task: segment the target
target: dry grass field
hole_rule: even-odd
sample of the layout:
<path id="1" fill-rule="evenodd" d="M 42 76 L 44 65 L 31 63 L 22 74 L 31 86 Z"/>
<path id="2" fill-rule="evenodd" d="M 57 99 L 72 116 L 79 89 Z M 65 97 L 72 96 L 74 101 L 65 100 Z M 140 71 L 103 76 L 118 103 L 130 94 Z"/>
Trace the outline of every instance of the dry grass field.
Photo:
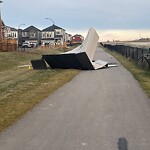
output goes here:
<path id="1" fill-rule="evenodd" d="M 41 49 L 32 51 L 18 52 L 1 52 L 0 55 L 0 131 L 1 131 L 7 127 L 20 118 L 30 109 L 34 107 L 37 103 L 41 102 L 45 98 L 52 93 L 61 86 L 72 79 L 75 75 L 77 75 L 79 71 L 77 70 L 70 69 L 66 70 L 57 69 L 37 70 L 33 70 L 32 68 L 26 67 L 20 67 L 18 66 L 27 65 L 31 65 L 30 62 L 31 59 L 35 59 L 40 58 L 42 54 L 59 53 L 63 51 L 61 50 L 52 50 L 48 49 L 44 50 L 45 49 L 39 50 Z"/>

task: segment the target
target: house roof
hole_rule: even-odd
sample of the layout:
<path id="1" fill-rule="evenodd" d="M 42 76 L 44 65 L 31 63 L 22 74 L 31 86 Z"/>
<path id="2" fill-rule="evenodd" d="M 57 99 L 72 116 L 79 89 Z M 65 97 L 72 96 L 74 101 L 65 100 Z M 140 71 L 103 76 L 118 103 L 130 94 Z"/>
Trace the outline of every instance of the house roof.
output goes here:
<path id="1" fill-rule="evenodd" d="M 72 37 L 84 37 L 82 35 L 78 34 L 77 34 Z"/>
<path id="2" fill-rule="evenodd" d="M 28 31 L 32 30 L 36 30 L 41 31 L 40 29 L 36 28 L 37 27 L 30 25 L 32 26 L 30 26 L 23 30 L 24 31 L 28 32 Z"/>
<path id="3" fill-rule="evenodd" d="M 43 31 L 54 31 L 56 29 L 60 29 L 64 30 L 64 29 L 53 24 L 53 25 L 42 30 Z"/>
<path id="4" fill-rule="evenodd" d="M 8 26 L 5 26 L 11 29 L 10 30 L 12 31 L 18 31 L 16 28 Z"/>
<path id="5" fill-rule="evenodd" d="M 18 31 L 16 28 L 12 27 L 10 27 L 11 31 Z"/>

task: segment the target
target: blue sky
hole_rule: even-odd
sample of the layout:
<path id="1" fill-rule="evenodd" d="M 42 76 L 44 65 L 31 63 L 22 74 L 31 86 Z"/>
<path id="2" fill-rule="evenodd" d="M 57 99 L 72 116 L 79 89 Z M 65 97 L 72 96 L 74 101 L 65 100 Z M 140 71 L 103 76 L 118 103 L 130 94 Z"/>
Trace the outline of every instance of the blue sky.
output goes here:
<path id="1" fill-rule="evenodd" d="M 90 27 L 95 28 L 101 36 L 99 36 L 103 39 L 124 39 L 137 38 L 146 36 L 150 36 L 150 12 L 149 8 L 150 4 L 150 0 L 75 0 L 77 1 L 69 0 L 47 0 L 43 1 L 33 0 L 3 0 L 4 4 L 1 4 L 1 9 L 2 17 L 6 25 L 11 26 L 18 28 L 19 24 L 25 23 L 25 26 L 20 26 L 23 28 L 33 25 L 41 29 L 45 28 L 53 24 L 50 20 L 43 19 L 47 17 L 52 19 L 55 23 L 57 25 L 64 28 L 67 32 L 71 32 L 72 34 L 77 33 L 85 34 Z"/>

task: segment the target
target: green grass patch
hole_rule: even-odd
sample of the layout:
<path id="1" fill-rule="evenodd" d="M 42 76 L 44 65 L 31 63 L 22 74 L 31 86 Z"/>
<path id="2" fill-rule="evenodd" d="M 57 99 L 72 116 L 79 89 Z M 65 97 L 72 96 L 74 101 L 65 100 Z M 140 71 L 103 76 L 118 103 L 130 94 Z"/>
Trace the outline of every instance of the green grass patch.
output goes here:
<path id="1" fill-rule="evenodd" d="M 149 97 L 150 97 L 150 71 L 149 69 L 145 69 L 140 66 L 133 61 L 131 60 L 126 59 L 125 57 L 118 53 L 110 51 L 107 49 L 104 50 L 109 53 L 113 56 L 128 70 L 132 73 L 135 79 L 139 82 L 141 86 Z"/>
<path id="2" fill-rule="evenodd" d="M 28 67 L 20 68 L 17 66 L 22 65 L 30 65 L 30 60 L 33 59 L 41 58 L 41 54 L 59 53 L 63 51 L 56 50 L 52 50 L 46 49 L 48 50 L 36 50 L 28 52 L 4 52 L 0 53 L 0 131 L 4 130 L 5 129 L 13 123 L 24 115 L 27 111 L 35 106 L 35 105 L 43 100 L 61 86 L 72 79 L 73 77 L 79 73 L 79 70 L 70 69 L 66 70 L 58 69 L 36 70 L 30 69 Z"/>

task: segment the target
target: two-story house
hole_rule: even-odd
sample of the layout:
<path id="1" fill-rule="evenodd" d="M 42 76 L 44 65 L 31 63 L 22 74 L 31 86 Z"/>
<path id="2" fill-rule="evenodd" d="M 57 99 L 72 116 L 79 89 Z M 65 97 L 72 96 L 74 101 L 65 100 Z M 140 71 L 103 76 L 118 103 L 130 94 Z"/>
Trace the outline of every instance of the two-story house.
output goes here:
<path id="1" fill-rule="evenodd" d="M 49 27 L 42 30 L 42 38 L 41 43 L 45 44 L 46 46 L 46 44 L 55 45 L 55 44 L 59 45 L 63 45 L 63 44 L 65 41 L 65 31 L 64 29 L 53 24 L 53 25 Z"/>
<path id="2" fill-rule="evenodd" d="M 15 28 L 7 26 L 5 26 L 4 31 L 4 38 L 7 39 L 17 39 L 18 37 L 18 30 Z"/>
<path id="3" fill-rule="evenodd" d="M 41 42 L 41 30 L 37 28 L 34 26 L 28 26 L 30 27 L 25 28 L 27 29 L 21 30 L 21 37 L 19 37 L 19 43 L 28 42 L 32 43 L 36 43 L 38 46 Z"/>
<path id="4" fill-rule="evenodd" d="M 68 44 L 69 43 L 72 41 L 72 35 L 67 33 L 65 35 L 65 40 Z"/>

